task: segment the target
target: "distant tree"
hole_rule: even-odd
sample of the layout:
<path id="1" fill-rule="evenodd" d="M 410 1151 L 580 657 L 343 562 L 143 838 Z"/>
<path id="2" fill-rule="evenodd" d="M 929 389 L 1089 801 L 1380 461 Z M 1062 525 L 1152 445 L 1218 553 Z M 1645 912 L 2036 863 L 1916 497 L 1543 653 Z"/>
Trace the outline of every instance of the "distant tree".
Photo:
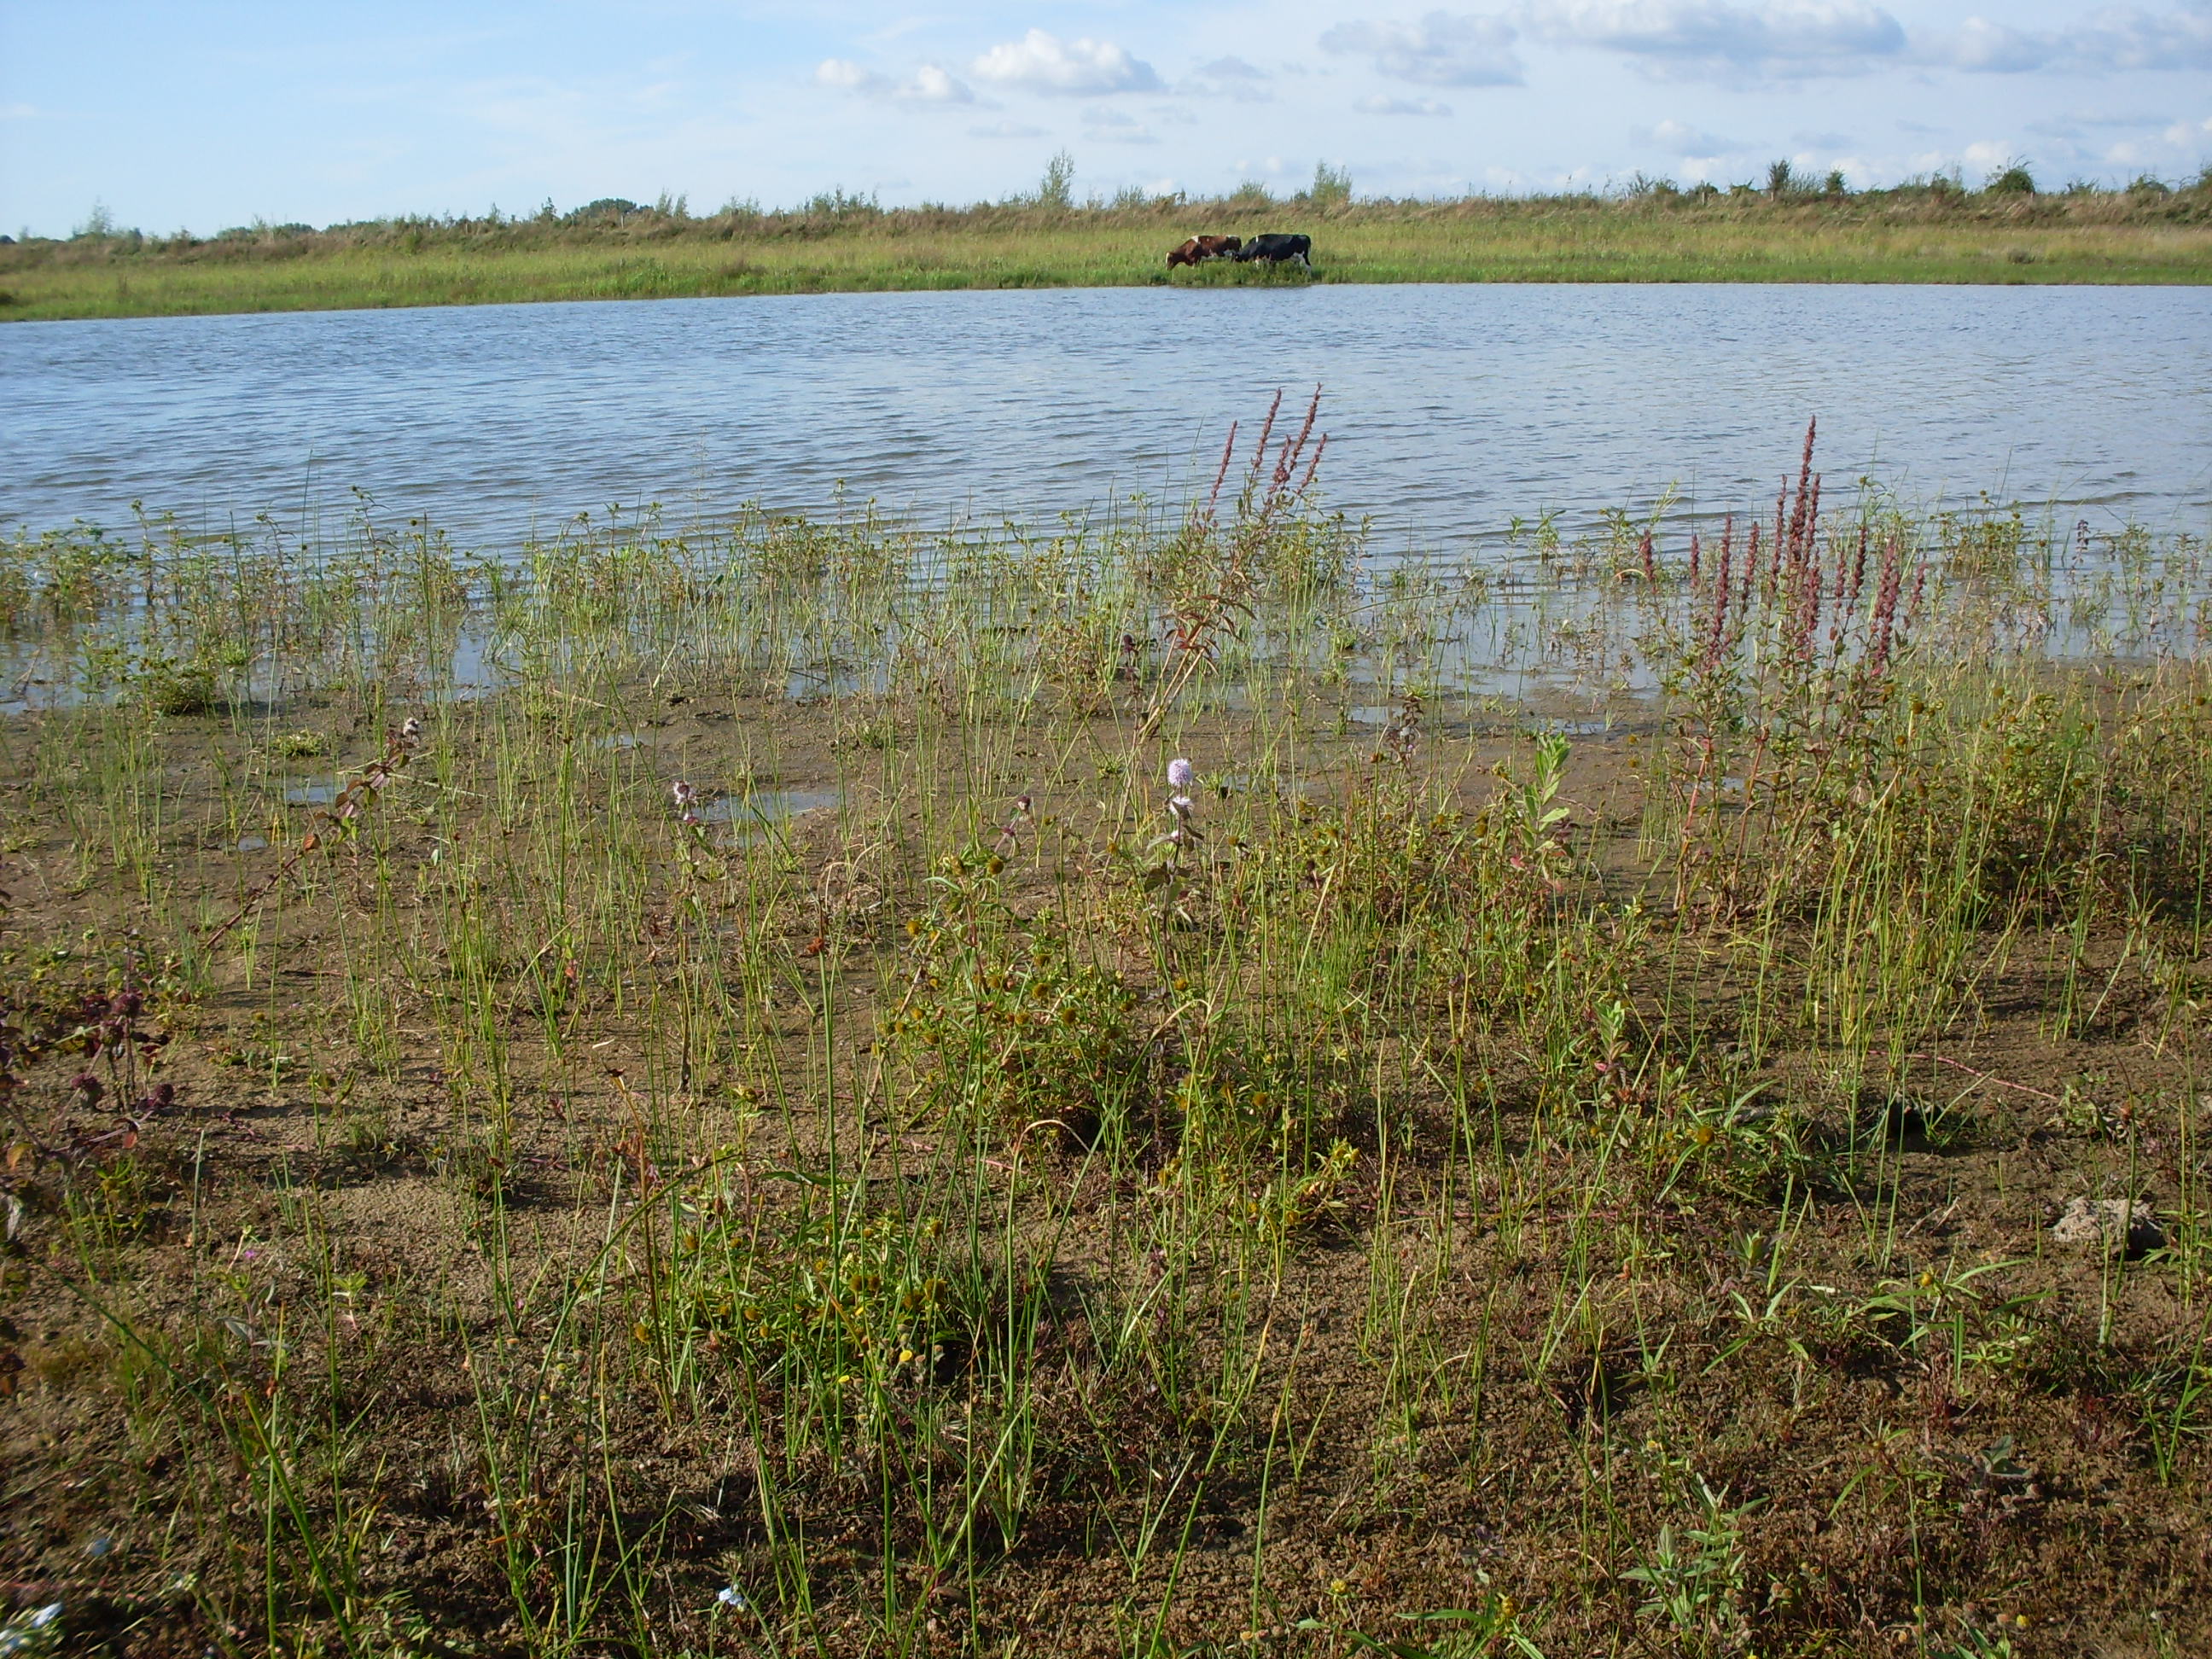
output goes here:
<path id="1" fill-rule="evenodd" d="M 1844 173 L 1839 167 L 1829 171 L 1825 179 L 1822 188 L 1823 193 L 1831 197 L 1843 197 L 1850 193 Z"/>
<path id="2" fill-rule="evenodd" d="M 1786 160 L 1778 160 L 1770 164 L 1767 178 L 1766 192 L 1771 198 L 1778 200 L 1796 192 L 1800 187 L 1800 182 L 1794 173 L 1790 163 Z"/>
<path id="3" fill-rule="evenodd" d="M 638 204 L 626 198 L 608 198 L 597 199 L 571 210 L 562 217 L 568 224 L 579 224 L 599 221 L 607 221 L 618 223 L 627 216 L 638 210 Z"/>
<path id="4" fill-rule="evenodd" d="M 107 238 L 118 234 L 118 228 L 111 212 L 101 200 L 95 199 L 83 222 L 73 229 L 73 238 Z"/>
<path id="5" fill-rule="evenodd" d="M 1274 205 L 1273 198 L 1263 182 L 1255 179 L 1245 179 L 1226 199 L 1231 205 L 1248 209 L 1261 209 Z"/>
<path id="6" fill-rule="evenodd" d="M 1063 149 L 1053 155 L 1048 162 L 1036 193 L 1036 205 L 1050 210 L 1064 212 L 1072 210 L 1074 204 L 1073 192 L 1075 169 L 1072 155 Z"/>
<path id="7" fill-rule="evenodd" d="M 2037 193 L 2037 186 L 2028 167 L 2023 161 L 2013 160 L 1990 176 L 1984 187 L 1985 193 L 1998 195 L 2033 195 Z"/>
<path id="8" fill-rule="evenodd" d="M 829 191 L 818 192 L 802 205 L 800 211 L 809 216 L 838 219 L 880 216 L 882 210 L 875 196 L 847 191 L 840 185 Z"/>
<path id="9" fill-rule="evenodd" d="M 1306 193 L 1308 201 L 1316 207 L 1327 208 L 1348 204 L 1352 198 L 1352 181 L 1347 167 L 1332 166 L 1324 161 L 1316 163 L 1313 182 Z"/>

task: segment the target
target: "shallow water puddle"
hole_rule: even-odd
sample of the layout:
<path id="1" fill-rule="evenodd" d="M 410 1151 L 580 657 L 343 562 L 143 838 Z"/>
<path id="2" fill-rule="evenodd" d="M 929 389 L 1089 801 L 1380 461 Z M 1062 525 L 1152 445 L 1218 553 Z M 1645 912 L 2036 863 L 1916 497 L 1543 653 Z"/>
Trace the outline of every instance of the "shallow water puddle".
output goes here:
<path id="1" fill-rule="evenodd" d="M 694 813 L 701 823 L 732 825 L 733 832 L 728 838 L 733 844 L 744 844 L 776 830 L 783 824 L 804 814 L 839 806 L 844 799 L 841 791 L 819 789 L 772 789 L 723 796 L 702 804 Z"/>

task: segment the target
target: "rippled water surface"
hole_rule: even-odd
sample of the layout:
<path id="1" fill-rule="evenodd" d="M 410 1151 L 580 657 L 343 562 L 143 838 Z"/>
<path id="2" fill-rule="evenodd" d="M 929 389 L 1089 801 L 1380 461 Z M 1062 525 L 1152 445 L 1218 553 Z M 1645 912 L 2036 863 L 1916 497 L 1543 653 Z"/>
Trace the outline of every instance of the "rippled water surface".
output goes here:
<path id="1" fill-rule="evenodd" d="M 931 520 L 1048 514 L 1139 491 L 1181 495 L 1207 477 L 1229 419 L 1255 417 L 1275 389 L 1324 386 L 1330 499 L 1375 518 L 1384 544 L 1443 549 L 1550 508 L 1576 521 L 1606 506 L 1644 504 L 1670 483 L 1712 510 L 1770 498 L 1808 414 L 1821 418 L 1821 465 L 1832 482 L 1869 472 L 1923 504 L 1996 495 L 2091 518 L 2201 531 L 2212 518 L 2212 289 L 1471 285 L 993 292 L 615 302 L 20 325 L 0 329 L 0 522 L 126 521 L 133 499 L 212 528 L 266 509 L 289 526 L 336 522 L 366 490 L 385 514 L 428 513 L 468 543 L 501 543 L 581 509 L 658 500 L 678 520 L 749 501 L 810 511 L 868 497 Z"/>

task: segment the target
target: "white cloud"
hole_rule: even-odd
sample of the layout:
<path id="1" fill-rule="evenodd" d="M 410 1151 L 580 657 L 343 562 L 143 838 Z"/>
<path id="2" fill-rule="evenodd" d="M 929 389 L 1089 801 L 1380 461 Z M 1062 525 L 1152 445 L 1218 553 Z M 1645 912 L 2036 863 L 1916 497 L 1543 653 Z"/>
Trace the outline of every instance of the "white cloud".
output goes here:
<path id="1" fill-rule="evenodd" d="M 1085 37 L 1066 41 L 1043 30 L 1032 27 L 1021 40 L 996 45 L 975 60 L 970 71 L 978 78 L 1013 88 L 1053 94 L 1090 95 L 1159 89 L 1159 78 L 1150 64 L 1134 58 L 1121 45 Z"/>
<path id="2" fill-rule="evenodd" d="M 1176 91 L 1191 94 L 1209 100 L 1225 99 L 1249 103 L 1274 102 L 1275 95 L 1268 85 L 1271 76 L 1238 56 L 1225 56 L 1197 66 L 1188 81 L 1178 86 Z"/>
<path id="3" fill-rule="evenodd" d="M 2212 7 L 2196 0 L 2170 12 L 2154 15 L 2130 6 L 2097 13 L 2087 24 L 2062 33 L 2060 59 L 2083 68 L 2125 70 L 2202 69 L 2212 66 Z"/>
<path id="4" fill-rule="evenodd" d="M 1520 85 L 1523 65 L 1511 49 L 1517 31 L 1498 17 L 1435 11 L 1412 21 L 1343 22 L 1320 36 L 1321 49 L 1335 55 L 1368 55 L 1381 75 L 1419 84 L 1441 86 Z"/>
<path id="5" fill-rule="evenodd" d="M 1951 66 L 1972 71 L 2003 73 L 2025 71 L 2042 67 L 2051 56 L 2048 42 L 2009 27 L 1977 16 L 1969 18 L 1954 35 L 1936 41 L 1934 55 Z"/>
<path id="6" fill-rule="evenodd" d="M 968 103 L 974 102 L 974 94 L 968 87 L 938 65 L 925 64 L 917 69 L 906 94 L 925 101 Z"/>
<path id="7" fill-rule="evenodd" d="M 973 126 L 968 129 L 969 136 L 980 138 L 994 139 L 1031 139 L 1046 136 L 1047 129 L 1003 119 L 988 125 Z"/>
<path id="8" fill-rule="evenodd" d="M 853 60 L 832 58 L 821 63 L 815 71 L 815 81 L 824 87 L 862 94 L 874 94 L 888 91 L 891 84 L 888 78 L 866 70 Z"/>
<path id="9" fill-rule="evenodd" d="M 929 64 L 921 64 L 907 80 L 900 82 L 848 59 L 830 58 L 817 66 L 814 77 L 819 85 L 868 97 L 891 98 L 925 103 L 966 105 L 975 101 L 972 90 L 941 67 Z"/>
<path id="10" fill-rule="evenodd" d="M 1639 144 L 1686 159 L 1714 159 L 1741 151 L 1745 147 L 1736 140 L 1717 136 L 1670 118 L 1650 127 L 1632 129 L 1631 138 Z"/>
<path id="11" fill-rule="evenodd" d="M 1907 37 L 1893 15 L 1865 0 L 1762 0 L 1752 4 L 1727 4 L 1724 0 L 1528 0 L 1521 14 L 1530 37 L 1553 44 L 1606 50 L 1626 57 L 1649 74 L 1666 78 L 1739 78 L 1755 74 L 1791 78 L 1857 73 L 1904 53 Z"/>
<path id="12" fill-rule="evenodd" d="M 2165 114 L 2145 112 L 2087 109 L 2073 111 L 2057 116 L 2041 118 L 2027 123 L 2025 131 L 2039 136 L 2066 138 L 2079 137 L 2083 128 L 2148 128 L 2166 125 L 2172 118 Z"/>
<path id="13" fill-rule="evenodd" d="M 1123 111 L 1106 106 L 1095 106 L 1082 112 L 1085 126 L 1085 137 L 1091 141 L 1129 144 L 1150 144 L 1159 141 L 1144 124 Z"/>
<path id="14" fill-rule="evenodd" d="M 1975 15 L 1949 34 L 1929 37 L 1925 52 L 1932 60 L 1963 70 L 1993 73 L 2016 73 L 2043 70 L 2098 72 L 2212 68 L 2212 8 L 2201 0 L 2187 0 L 2179 9 L 2157 14 L 2133 6 L 2102 9 L 2081 24 L 2057 30 L 2023 31 Z"/>
<path id="15" fill-rule="evenodd" d="M 1356 100 L 1352 107 L 1358 112 L 1376 115 L 1447 117 L 1454 113 L 1451 106 L 1431 99 L 1409 99 L 1370 95 Z"/>

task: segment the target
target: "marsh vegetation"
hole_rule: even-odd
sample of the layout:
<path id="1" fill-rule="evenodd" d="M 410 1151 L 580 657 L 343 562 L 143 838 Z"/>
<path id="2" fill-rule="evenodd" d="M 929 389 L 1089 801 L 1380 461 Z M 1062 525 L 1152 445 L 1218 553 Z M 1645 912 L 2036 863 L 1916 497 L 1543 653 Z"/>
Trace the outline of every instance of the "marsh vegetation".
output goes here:
<path id="1" fill-rule="evenodd" d="M 1475 569 L 1376 564 L 1318 493 L 1319 434 L 1271 419 L 1189 511 L 945 538 L 876 520 L 589 518 L 494 558 L 368 515 L 321 546 L 266 524 L 210 540 L 163 525 L 18 537 L 0 549 L 0 625 L 15 700 L 0 728 L 1 1389 L 14 1635 L 132 1653 L 1693 1655 L 2193 1653 L 2205 1646 L 2212 1256 L 2203 1170 L 2212 697 L 2203 542 L 1912 509 L 1791 463 L 1778 500 L 1687 535 L 1638 514 Z"/>
<path id="2" fill-rule="evenodd" d="M 644 205 L 612 198 L 563 213 L 453 218 L 413 216 L 326 227 L 258 223 L 205 238 L 121 229 L 97 210 L 75 236 L 0 245 L 0 320 L 595 299 L 633 299 L 860 290 L 1079 287 L 1311 279 L 1215 264 L 1170 278 L 1164 255 L 1191 234 L 1299 230 L 1314 234 L 1318 280 L 1331 282 L 1739 282 L 2199 283 L 2212 275 L 2212 185 L 2142 179 L 2125 189 L 2039 190 L 2022 169 L 1999 173 L 1976 191 L 1949 174 L 1854 193 L 1839 179 L 1803 179 L 1779 165 L 1761 185 L 1682 187 L 1640 177 L 1622 192 L 1429 200 L 1354 198 L 1348 179 L 1323 167 L 1310 188 L 1285 201 L 1255 185 L 1223 199 L 1124 196 L 1079 204 L 1065 179 L 1004 203 L 890 209 L 839 190 L 793 208 L 767 210 L 743 200 L 696 216 L 680 198 Z"/>

